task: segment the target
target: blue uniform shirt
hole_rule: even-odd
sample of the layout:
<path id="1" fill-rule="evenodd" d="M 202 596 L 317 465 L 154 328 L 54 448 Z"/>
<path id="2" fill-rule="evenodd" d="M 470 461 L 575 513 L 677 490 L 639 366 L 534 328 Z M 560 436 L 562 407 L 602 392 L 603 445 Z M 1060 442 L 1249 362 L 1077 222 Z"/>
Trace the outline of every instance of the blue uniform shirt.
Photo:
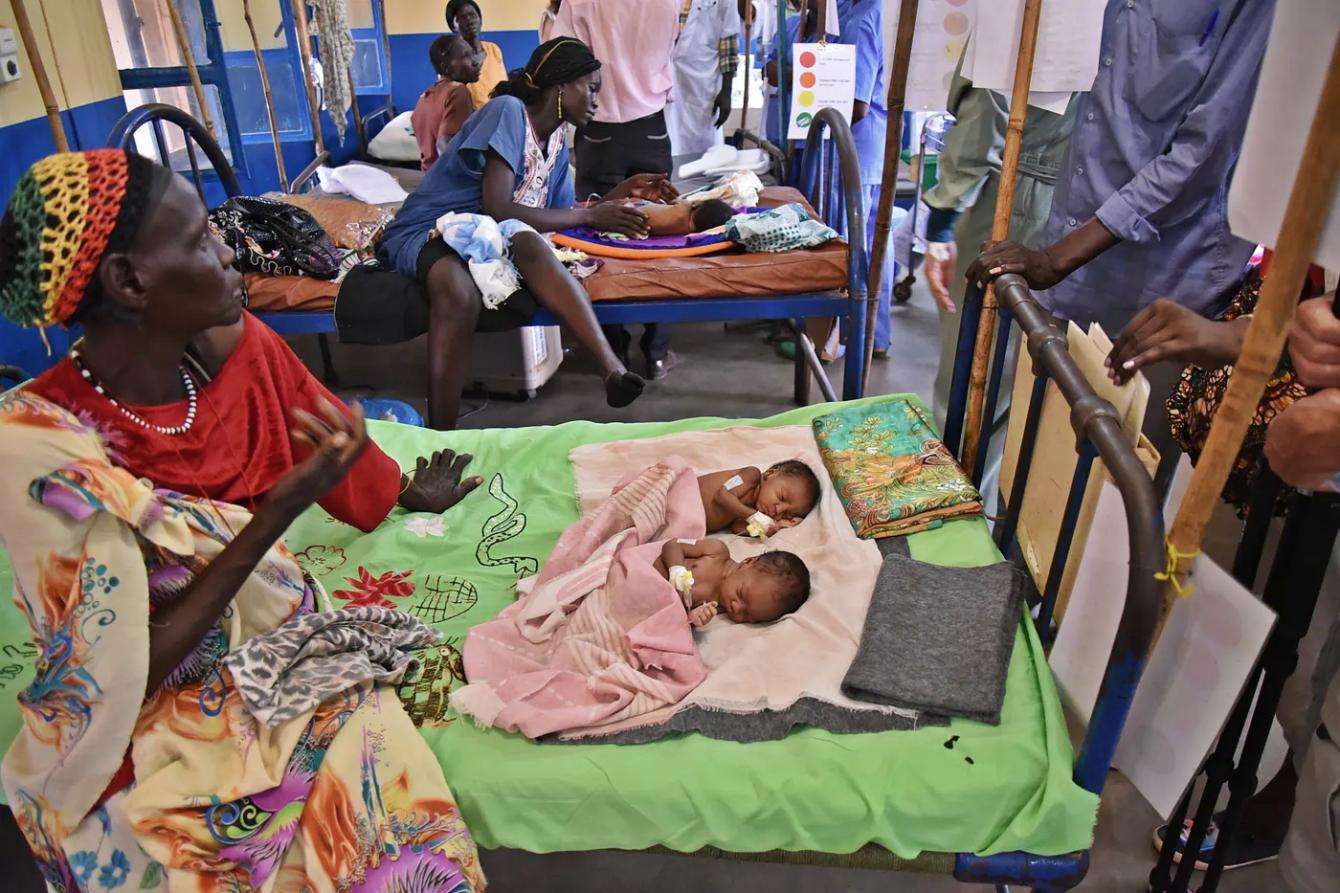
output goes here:
<path id="1" fill-rule="evenodd" d="M 470 117 L 426 174 L 419 186 L 407 199 L 379 243 L 379 253 L 399 272 L 414 278 L 419 253 L 427 242 L 438 218 L 449 212 L 482 213 L 482 178 L 488 151 L 496 152 L 512 169 L 519 187 L 524 167 L 526 130 L 529 125 L 524 104 L 516 97 L 507 96 L 492 99 Z M 568 149 L 564 146 L 559 150 L 548 185 L 547 207 L 566 208 L 574 206 L 575 196 L 568 160 Z"/>
<path id="2" fill-rule="evenodd" d="M 1168 297 L 1207 316 L 1223 308 L 1255 247 L 1229 233 L 1226 217 L 1226 192 L 1238 157 L 1271 23 L 1274 0 L 1110 0 L 1105 11 L 1098 73 L 1091 91 L 1082 98 L 1067 154 L 1058 178 L 1044 242 L 1051 244 L 1095 216 L 1122 241 L 1039 297 L 1055 313 L 1085 326 L 1096 320 L 1114 337 L 1138 311 L 1159 297 Z"/>

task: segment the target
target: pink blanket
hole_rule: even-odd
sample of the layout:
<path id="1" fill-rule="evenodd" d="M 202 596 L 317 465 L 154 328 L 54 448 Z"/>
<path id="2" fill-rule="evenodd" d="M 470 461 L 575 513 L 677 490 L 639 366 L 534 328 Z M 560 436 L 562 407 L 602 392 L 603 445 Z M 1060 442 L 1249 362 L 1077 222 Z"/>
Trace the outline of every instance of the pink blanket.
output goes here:
<path id="1" fill-rule="evenodd" d="M 706 523 L 695 474 L 682 460 L 670 459 L 626 478 L 599 507 L 564 531 L 540 575 L 518 583 L 519 599 L 493 619 L 469 630 L 463 652 L 467 685 L 451 693 L 451 705 L 480 724 L 521 732 L 531 738 L 626 720 L 679 702 L 707 676 L 678 593 L 653 567 L 665 539 L 703 537 Z"/>

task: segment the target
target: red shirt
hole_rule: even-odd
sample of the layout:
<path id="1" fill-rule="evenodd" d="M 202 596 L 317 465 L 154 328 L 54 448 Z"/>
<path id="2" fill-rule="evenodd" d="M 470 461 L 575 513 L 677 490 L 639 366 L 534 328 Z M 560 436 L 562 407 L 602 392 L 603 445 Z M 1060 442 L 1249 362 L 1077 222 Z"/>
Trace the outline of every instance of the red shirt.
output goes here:
<path id="1" fill-rule="evenodd" d="M 467 85 L 448 80 L 440 80 L 423 92 L 411 114 L 411 123 L 421 156 L 421 168 L 426 171 L 439 157 L 439 145 L 444 147 L 460 130 L 474 110 L 474 104 Z"/>
<path id="2" fill-rule="evenodd" d="M 67 356 L 27 386 L 30 391 L 94 423 L 105 437 L 114 462 L 159 487 L 254 508 L 279 479 L 307 455 L 306 449 L 294 447 L 289 435 L 291 411 L 299 407 L 319 416 L 319 397 L 349 411 L 306 368 L 275 331 L 246 312 L 241 340 L 211 381 L 199 389 L 196 419 L 190 431 L 172 437 L 140 426 L 92 388 Z M 376 528 L 393 507 L 399 495 L 401 473 L 398 464 L 371 442 L 344 479 L 317 502 L 331 515 L 367 533 Z M 186 416 L 187 400 L 152 407 L 128 406 L 136 415 L 162 427 L 180 425 Z"/>

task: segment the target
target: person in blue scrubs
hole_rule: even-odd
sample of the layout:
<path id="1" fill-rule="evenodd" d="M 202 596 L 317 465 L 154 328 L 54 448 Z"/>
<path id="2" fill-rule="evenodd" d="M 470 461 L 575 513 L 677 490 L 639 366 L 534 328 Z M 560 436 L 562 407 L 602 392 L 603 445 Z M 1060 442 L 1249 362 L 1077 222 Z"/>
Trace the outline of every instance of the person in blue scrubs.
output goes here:
<path id="1" fill-rule="evenodd" d="M 887 123 L 885 69 L 883 54 L 883 14 L 880 0 L 837 0 L 837 23 L 840 34 L 828 33 L 828 42 L 856 46 L 855 96 L 851 119 L 851 128 L 859 163 L 866 230 L 867 250 L 873 250 L 875 217 L 880 195 Z M 876 356 L 886 356 L 891 343 L 890 305 L 895 271 L 890 244 L 879 288 L 878 307 L 874 321 Z M 826 222 L 840 233 L 846 234 L 846 221 L 840 176 L 832 176 L 832 192 L 825 200 Z M 817 172 L 817 160 L 804 158 L 803 143 L 796 144 L 791 180 L 803 190 L 812 184 Z M 800 36 L 800 16 L 789 17 L 787 25 L 790 41 L 818 42 L 817 6 L 809 6 L 804 37 Z M 770 140 L 781 145 L 774 105 L 765 130 Z M 768 82 L 776 85 L 777 77 L 775 46 L 768 57 Z M 903 212 L 897 208 L 889 231 Z M 835 164 L 833 154 L 828 163 Z"/>

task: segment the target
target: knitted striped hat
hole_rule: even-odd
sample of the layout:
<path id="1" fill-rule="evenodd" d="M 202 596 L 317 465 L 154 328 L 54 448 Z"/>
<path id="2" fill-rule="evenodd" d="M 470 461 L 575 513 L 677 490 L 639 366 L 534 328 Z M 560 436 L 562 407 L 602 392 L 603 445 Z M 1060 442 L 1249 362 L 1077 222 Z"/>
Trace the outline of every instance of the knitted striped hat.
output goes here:
<path id="1" fill-rule="evenodd" d="M 65 323 L 73 316 L 90 291 L 99 265 L 106 252 L 126 250 L 142 225 L 152 201 L 156 164 L 145 158 L 118 148 L 53 154 L 33 164 L 17 183 L 0 224 L 0 313 L 20 326 L 45 326 Z"/>

